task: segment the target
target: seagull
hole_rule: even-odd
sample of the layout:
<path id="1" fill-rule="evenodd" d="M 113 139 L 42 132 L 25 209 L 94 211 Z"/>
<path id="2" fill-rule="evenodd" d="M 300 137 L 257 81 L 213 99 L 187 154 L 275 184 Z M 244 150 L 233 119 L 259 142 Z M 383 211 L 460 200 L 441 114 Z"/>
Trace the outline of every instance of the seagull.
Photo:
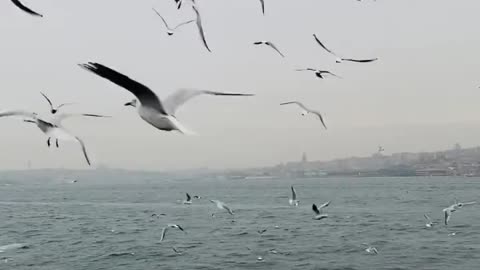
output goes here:
<path id="1" fill-rule="evenodd" d="M 267 229 L 262 229 L 260 230 L 256 231 L 261 235 L 267 231 Z"/>
<path id="2" fill-rule="evenodd" d="M 82 149 L 83 153 L 88 165 L 90 165 L 90 161 L 87 153 L 86 148 L 83 142 L 80 138 L 70 134 L 67 130 L 60 126 L 56 124 L 48 122 L 44 120 L 40 119 L 36 113 L 19 110 L 15 110 L 9 111 L 0 112 L 0 117 L 15 116 L 22 116 L 28 118 L 25 122 L 35 123 L 41 131 L 48 136 L 49 140 L 47 141 L 49 145 L 50 138 L 53 137 L 57 139 L 68 141 L 75 141 L 79 143 Z"/>
<path id="3" fill-rule="evenodd" d="M 176 30 L 180 27 L 193 22 L 196 20 L 190 20 L 179 24 L 173 28 L 170 28 L 166 21 L 155 8 L 152 8 L 156 14 L 160 17 L 164 24 L 167 29 L 167 33 L 169 36 L 173 35 Z"/>
<path id="4" fill-rule="evenodd" d="M 196 195 L 192 197 L 195 199 L 200 199 L 203 197 Z"/>
<path id="5" fill-rule="evenodd" d="M 36 12 L 32 10 L 23 4 L 18 0 L 11 0 L 12 3 L 19 8 L 25 12 L 33 16 L 42 17 L 43 17 L 43 15 Z"/>
<path id="6" fill-rule="evenodd" d="M 364 250 L 368 253 L 377 254 L 378 254 L 378 250 L 374 247 L 370 246 L 366 243 L 363 243 L 361 244 L 368 247 Z"/>
<path id="7" fill-rule="evenodd" d="M 382 146 L 378 146 L 378 152 L 380 153 L 385 151 L 385 150 Z"/>
<path id="8" fill-rule="evenodd" d="M 292 193 L 292 197 L 289 200 L 289 204 L 292 206 L 298 206 L 299 202 L 299 200 L 297 200 L 296 192 L 292 184 L 291 189 Z"/>
<path id="9" fill-rule="evenodd" d="M 191 197 L 187 192 L 186 195 L 187 198 L 184 202 L 183 200 L 183 204 L 192 204 Z"/>
<path id="10" fill-rule="evenodd" d="M 427 214 L 424 214 L 424 216 L 427 221 L 428 222 L 424 225 L 428 228 L 432 228 L 434 224 L 431 219 Z"/>
<path id="11" fill-rule="evenodd" d="M 299 106 L 302 109 L 301 114 L 303 116 L 307 115 L 307 114 L 311 113 L 318 116 L 321 122 L 325 129 L 327 129 L 327 128 L 324 121 L 322 116 L 319 112 L 311 110 L 305 107 L 301 102 L 296 101 L 292 101 L 290 102 L 286 102 L 279 104 L 282 105 L 295 104 Z"/>
<path id="12" fill-rule="evenodd" d="M 196 22 L 199 32 L 201 38 L 204 44 L 204 45 L 209 52 L 211 52 L 211 51 L 207 43 L 204 32 L 202 23 L 200 14 L 196 6 L 197 5 L 193 5 L 192 7 L 196 14 Z"/>
<path id="13" fill-rule="evenodd" d="M 261 5 L 262 9 L 262 12 L 264 16 L 265 14 L 265 5 L 264 0 L 260 0 Z"/>
<path id="14" fill-rule="evenodd" d="M 317 215 L 312 219 L 319 220 L 329 217 L 328 216 L 328 214 L 323 214 L 322 211 L 323 213 L 322 209 L 329 206 L 330 202 L 329 200 L 328 202 L 327 202 L 323 204 L 319 207 L 315 204 L 312 205 L 312 209 L 315 213 Z"/>
<path id="15" fill-rule="evenodd" d="M 324 78 L 323 74 L 329 74 L 338 78 L 342 78 L 341 77 L 329 71 L 325 70 L 320 70 L 311 68 L 308 68 L 304 69 L 296 69 L 296 71 L 310 71 L 314 72 L 317 77 L 321 79 L 325 79 Z"/>
<path id="16" fill-rule="evenodd" d="M 218 200 L 211 200 L 209 201 L 215 204 L 216 204 L 217 208 L 225 210 L 231 215 L 234 215 L 233 211 L 224 203 Z"/>
<path id="17" fill-rule="evenodd" d="M 451 217 L 452 213 L 461 208 L 464 206 L 476 204 L 476 202 L 468 202 L 464 203 L 454 202 L 456 203 L 444 209 L 443 210 L 445 219 L 444 220 L 444 224 L 447 225 Z"/>
<path id="18" fill-rule="evenodd" d="M 106 116 L 94 114 L 67 114 L 63 113 L 63 114 L 56 115 L 52 120 L 51 123 L 58 127 L 63 128 L 62 123 L 63 120 L 67 118 L 79 116 L 86 117 L 105 118 L 107 118 L 111 116 Z M 51 137 L 48 137 L 47 142 L 47 146 L 50 147 L 50 141 Z M 59 142 L 58 144 L 59 139 L 57 137 L 56 139 L 56 145 L 57 149 L 59 146 Z M 28 122 L 32 122 L 30 121 L 25 121 Z"/>
<path id="19" fill-rule="evenodd" d="M 153 218 L 153 217 L 160 218 L 160 216 L 166 216 L 166 214 L 161 213 L 163 214 L 158 214 L 154 213 L 150 216 Z"/>
<path id="20" fill-rule="evenodd" d="M 269 41 L 260 41 L 252 43 L 255 45 L 265 45 L 270 47 L 275 50 L 279 54 L 283 57 L 285 57 L 273 43 Z"/>
<path id="21" fill-rule="evenodd" d="M 50 112 L 53 114 L 56 114 L 60 108 L 67 105 L 71 105 L 75 103 L 65 103 L 58 105 L 60 106 L 54 107 L 51 101 L 44 93 L 40 92 L 42 96 L 46 99 L 50 106 L 51 110 Z"/>
<path id="22" fill-rule="evenodd" d="M 188 0 L 175 0 L 177 7 L 177 9 L 180 9 L 184 1 L 186 1 Z M 196 5 L 195 0 L 189 0 L 187 1 L 189 2 L 193 5 L 195 5 L 195 3 Z"/>
<path id="23" fill-rule="evenodd" d="M 169 228 L 173 228 L 178 229 L 184 232 L 185 232 L 183 228 L 180 226 L 176 224 L 168 224 L 167 226 L 162 229 L 160 242 L 162 242 L 164 240 L 166 233 L 168 229 Z"/>
<path id="24" fill-rule="evenodd" d="M 87 64 L 81 64 L 80 66 L 87 70 L 116 84 L 124 88 L 136 96 L 137 98 L 125 104 L 125 106 L 132 106 L 138 108 L 138 113 L 143 120 L 160 130 L 169 131 L 176 130 L 184 134 L 193 134 L 188 130 L 176 119 L 175 113 L 180 106 L 192 98 L 203 94 L 221 96 L 254 96 L 251 94 L 225 93 L 206 90 L 186 89 L 179 89 L 168 97 L 162 102 L 153 91 L 141 83 L 137 82 L 122 74 L 101 64 L 91 62 Z"/>
<path id="25" fill-rule="evenodd" d="M 347 61 L 361 63 L 365 63 L 372 62 L 378 60 L 378 58 L 368 59 L 362 59 L 362 60 L 346 58 L 342 58 L 338 56 L 332 51 L 327 48 L 317 37 L 314 33 L 313 35 L 318 44 L 325 50 L 336 57 L 336 63 L 342 63 L 343 61 Z"/>
<path id="26" fill-rule="evenodd" d="M 182 252 L 178 250 L 174 247 L 172 247 L 172 250 L 177 254 L 182 254 Z"/>

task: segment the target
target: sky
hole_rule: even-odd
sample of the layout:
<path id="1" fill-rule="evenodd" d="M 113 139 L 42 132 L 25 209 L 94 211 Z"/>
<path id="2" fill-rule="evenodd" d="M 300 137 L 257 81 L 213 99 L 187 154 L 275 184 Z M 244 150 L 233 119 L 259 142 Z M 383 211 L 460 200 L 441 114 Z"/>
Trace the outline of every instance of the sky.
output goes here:
<path id="1" fill-rule="evenodd" d="M 478 12 L 480 5 L 478 0 L 451 1 L 443 0 L 364 0 L 265 0 L 266 16 L 262 15 L 259 0 L 197 0 L 211 54 L 202 46 L 195 24 L 189 24 L 169 38 L 159 17 L 151 10 L 154 6 L 171 25 L 195 18 L 189 5 L 178 11 L 173 0 L 84 0 L 80 1 L 24 0 L 24 4 L 45 16 L 41 18 L 31 17 L 6 0 L 0 2 L 0 110 L 26 109 L 48 116 L 48 105 L 39 92 L 44 91 L 54 103 L 73 102 L 78 104 L 65 108 L 65 112 L 112 115 L 109 119 L 69 119 L 64 122 L 67 129 L 84 140 L 94 167 L 100 165 L 125 169 L 172 170 L 195 168 L 235 168 L 265 166 L 300 159 L 304 151 L 311 160 L 328 160 L 342 157 L 371 155 L 382 144 L 386 153 L 432 151 L 451 147 L 458 142 L 464 147 L 480 145 L 480 77 L 480 36 Z M 176 89 L 186 87 L 229 92 L 254 93 L 254 97 L 243 98 L 202 96 L 191 100 L 178 111 L 177 119 L 200 135 L 190 136 L 157 130 L 140 119 L 134 109 L 122 105 L 133 98 L 129 92 L 78 67 L 89 61 L 102 63 L 148 86 L 162 98 Z M 63 142 L 60 149 L 47 148 L 45 135 L 37 128 L 14 118 L 1 118 L 0 169 L 24 169 L 30 159 L 33 168 L 88 168 L 78 145 L 72 142 Z M 365 64 L 348 63 L 336 64 L 334 58 L 318 46 L 312 37 L 314 33 L 331 49 L 341 56 L 356 58 L 380 58 L 377 62 Z M 312 116 L 302 117 L 296 106 L 279 106 L 280 102 L 299 100 L 324 115 L 328 131 Z M 330 70 L 344 78 L 319 80 L 312 74 L 293 70 L 308 67 Z M 253 46 L 253 41 L 270 40 L 286 55 L 282 58 L 269 48 Z"/>

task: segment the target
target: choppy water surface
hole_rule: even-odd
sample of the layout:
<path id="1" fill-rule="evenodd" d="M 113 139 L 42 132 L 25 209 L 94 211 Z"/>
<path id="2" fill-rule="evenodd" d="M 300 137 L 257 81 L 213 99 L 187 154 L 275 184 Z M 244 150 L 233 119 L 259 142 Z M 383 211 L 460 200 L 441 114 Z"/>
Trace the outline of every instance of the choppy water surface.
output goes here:
<path id="1" fill-rule="evenodd" d="M 465 207 L 454 214 L 448 227 L 442 226 L 442 209 L 453 203 L 455 197 L 462 201 L 479 200 L 480 180 L 472 178 L 336 179 L 213 180 L 209 179 L 171 180 L 139 175 L 125 182 L 114 179 L 81 179 L 76 184 L 48 179 L 31 181 L 16 181 L 15 177 L 0 177 L 0 269 L 129 269 L 381 269 L 477 269 L 480 264 L 480 206 Z M 312 203 L 320 204 L 329 200 L 333 201 L 326 211 L 330 217 L 320 221 L 313 220 Z M 161 228 L 168 223 L 177 223 L 185 228 L 186 233 L 176 230 L 169 230 L 164 241 L 159 243 Z M 234 218 L 216 208 L 207 199 L 218 199 L 228 204 L 235 212 Z M 300 207 L 294 209 L 288 205 L 289 187 L 295 185 L 300 201 Z M 204 197 L 190 205 L 181 204 L 185 192 Z M 425 229 L 424 212 L 440 223 L 432 229 Z M 361 243 L 368 243 L 378 249 L 379 255 L 368 254 Z M 150 217 L 152 213 L 165 214 L 158 219 Z M 261 236 L 257 230 L 268 229 Z M 173 251 L 174 246 L 180 253 Z"/>

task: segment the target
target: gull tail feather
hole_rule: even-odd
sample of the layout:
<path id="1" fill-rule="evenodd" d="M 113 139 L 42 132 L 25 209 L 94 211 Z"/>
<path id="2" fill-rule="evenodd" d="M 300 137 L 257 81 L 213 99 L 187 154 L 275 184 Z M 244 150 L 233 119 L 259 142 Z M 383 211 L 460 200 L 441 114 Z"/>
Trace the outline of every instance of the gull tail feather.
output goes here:
<path id="1" fill-rule="evenodd" d="M 191 136 L 198 135 L 197 133 L 191 130 L 179 122 L 176 118 L 172 117 L 171 116 L 170 120 L 176 127 L 179 132 L 185 135 L 189 135 Z"/>

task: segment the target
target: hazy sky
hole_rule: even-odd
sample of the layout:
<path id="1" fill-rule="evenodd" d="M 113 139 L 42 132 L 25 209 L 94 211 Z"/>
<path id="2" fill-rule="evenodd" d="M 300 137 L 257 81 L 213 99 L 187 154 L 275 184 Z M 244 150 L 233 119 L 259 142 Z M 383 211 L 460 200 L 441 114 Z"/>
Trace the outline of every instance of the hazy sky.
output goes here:
<path id="1" fill-rule="evenodd" d="M 203 167 L 217 168 L 261 166 L 298 159 L 307 151 L 310 160 L 324 160 L 341 157 L 370 155 L 381 144 L 388 153 L 403 151 L 429 151 L 446 148 L 458 142 L 465 146 L 480 145 L 480 76 L 480 40 L 479 19 L 480 0 L 383 0 L 358 2 L 354 0 L 266 0 L 266 16 L 262 16 L 259 0 L 198 0 L 211 53 L 202 46 L 195 24 L 188 25 L 171 37 L 166 36 L 163 24 L 150 8 L 155 7 L 172 24 L 193 18 L 194 14 L 190 7 L 177 11 L 173 0 L 100 0 L 65 1 L 43 0 L 23 0 L 25 4 L 46 16 L 38 19 L 27 15 L 6 0 L 0 2 L 0 109 L 30 109 L 48 116 L 48 105 L 38 92 L 45 91 L 55 103 L 78 102 L 67 111 L 113 115 L 112 119 L 70 119 L 64 122 L 69 130 L 84 139 L 93 163 L 124 168 L 162 170 Z M 192 137 L 157 130 L 141 120 L 131 107 L 123 107 L 133 96 L 125 90 L 80 68 L 76 64 L 93 60 L 111 67 L 149 86 L 162 98 L 179 87 L 187 87 L 255 93 L 254 98 L 198 97 L 182 107 L 177 116 L 187 126 L 201 135 Z M 34 167 L 54 167 L 87 168 L 79 146 L 65 141 L 60 149 L 47 149 L 45 136 L 36 127 L 12 118 L 2 118 L 0 169 L 25 168 L 29 158 Z M 369 64 L 335 63 L 334 58 L 319 47 L 311 36 L 315 32 L 326 45 L 342 56 L 356 58 L 379 57 L 379 61 Z M 302 117 L 296 107 L 281 106 L 277 104 L 291 100 L 299 100 L 323 113 L 328 127 L 327 132 L 314 117 Z M 294 68 L 326 68 L 345 78 L 319 80 L 309 73 L 294 72 Z M 259 40 L 271 40 L 285 53 L 284 59 L 265 47 L 256 47 L 251 44 Z"/>

